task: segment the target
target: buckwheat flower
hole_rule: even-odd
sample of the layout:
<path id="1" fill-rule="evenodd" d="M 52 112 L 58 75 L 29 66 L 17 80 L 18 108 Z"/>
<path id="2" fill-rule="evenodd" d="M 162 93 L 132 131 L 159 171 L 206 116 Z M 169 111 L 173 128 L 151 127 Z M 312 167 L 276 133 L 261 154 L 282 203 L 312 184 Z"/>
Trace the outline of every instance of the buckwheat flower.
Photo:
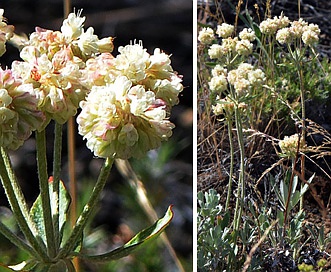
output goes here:
<path id="1" fill-rule="evenodd" d="M 241 63 L 238 67 L 238 68 L 230 71 L 227 78 L 229 83 L 234 86 L 234 88 L 238 94 L 239 95 L 243 95 L 247 93 L 251 88 L 256 88 L 261 87 L 265 80 L 265 75 L 261 69 L 254 69 L 254 68 L 251 64 L 245 63 Z"/>
<path id="2" fill-rule="evenodd" d="M 223 75 L 227 76 L 227 69 L 222 66 L 219 64 L 217 64 L 211 71 L 212 76 L 217 77 L 215 76 Z"/>
<path id="3" fill-rule="evenodd" d="M 300 39 L 303 33 L 308 25 L 308 23 L 301 18 L 297 21 L 295 21 L 291 22 L 290 31 L 295 38 L 299 38 Z"/>
<path id="4" fill-rule="evenodd" d="M 183 91 L 182 78 L 176 74 L 174 74 L 168 79 L 151 79 L 144 81 L 143 81 L 145 88 L 150 90 L 154 92 L 156 97 L 156 100 L 157 98 L 161 104 L 161 100 L 169 111 L 170 111 L 173 106 L 178 104 L 179 101 L 178 94 Z"/>
<path id="5" fill-rule="evenodd" d="M 260 69 L 253 69 L 255 70 L 251 70 L 247 75 L 247 77 L 251 85 L 251 87 L 255 87 L 255 88 L 259 87 L 265 82 L 266 78 L 264 72 Z"/>
<path id="6" fill-rule="evenodd" d="M 30 136 L 33 131 L 42 129 L 45 123 L 46 118 L 43 112 L 38 109 L 38 98 L 33 88 L 32 84 L 22 84 L 21 81 L 14 78 L 11 70 L 2 70 L 0 67 L 0 109 L 1 113 L 0 122 L 0 145 L 9 149 L 16 149 L 23 144 L 26 139 Z"/>
<path id="7" fill-rule="evenodd" d="M 91 89 L 93 85 L 100 86 L 109 84 L 114 82 L 117 76 L 118 76 L 114 66 L 114 56 L 109 53 L 103 53 L 95 57 L 88 59 L 86 62 L 86 66 L 84 70 L 83 77 L 84 84 L 85 84 Z"/>
<path id="8" fill-rule="evenodd" d="M 235 48 L 238 41 L 238 37 L 233 37 L 235 38 L 229 37 L 228 38 L 222 39 L 222 45 L 224 52 L 229 53 L 235 51 Z"/>
<path id="9" fill-rule="evenodd" d="M 74 13 L 70 13 L 67 18 L 63 21 L 63 23 L 61 27 L 61 31 L 66 39 L 69 41 L 71 41 L 77 39 L 83 32 L 83 28 L 85 20 L 85 17 L 80 17 L 81 13 L 80 11 L 77 15 Z"/>
<path id="10" fill-rule="evenodd" d="M 173 69 L 171 65 L 171 61 L 169 55 L 163 52 L 158 48 L 157 47 L 154 51 L 153 55 L 150 56 L 148 62 L 148 66 L 146 67 L 146 71 L 147 77 L 163 79 L 169 78 L 174 73 Z"/>
<path id="11" fill-rule="evenodd" d="M 252 53 L 253 49 L 253 44 L 247 40 L 241 40 L 237 42 L 236 45 L 235 51 L 240 55 L 246 56 Z"/>
<path id="12" fill-rule="evenodd" d="M 277 31 L 276 38 L 277 41 L 281 44 L 289 44 L 293 42 L 293 38 L 294 38 L 288 26 Z"/>
<path id="13" fill-rule="evenodd" d="M 208 50 L 208 54 L 211 59 L 221 59 L 225 54 L 226 56 L 227 51 L 224 47 L 218 44 L 212 44 Z"/>
<path id="14" fill-rule="evenodd" d="M 234 30 L 234 26 L 226 23 L 222 23 L 222 24 L 217 26 L 216 34 L 220 37 L 223 38 L 227 38 L 231 36 L 233 34 Z"/>
<path id="15" fill-rule="evenodd" d="M 12 69 L 15 77 L 21 80 L 25 83 L 32 83 L 39 100 L 38 105 L 39 109 L 45 112 L 49 120 L 53 119 L 62 124 L 66 122 L 70 116 L 75 115 L 77 109 L 80 101 L 84 98 L 87 91 L 88 90 L 81 81 L 82 75 L 81 67 L 83 66 L 82 61 L 74 56 L 69 48 L 56 52 L 51 60 L 45 54 L 41 54 L 37 49 L 32 46 L 26 46 L 21 52 L 21 57 L 27 62 L 14 61 L 12 65 Z"/>
<path id="16" fill-rule="evenodd" d="M 215 115 L 220 115 L 226 113 L 232 113 L 234 109 L 235 105 L 236 104 L 227 97 L 221 99 L 218 95 L 216 98 L 216 104 L 212 106 L 212 109 Z"/>
<path id="17" fill-rule="evenodd" d="M 299 151 L 304 152 L 307 146 L 306 147 L 305 141 L 301 136 L 299 144 L 299 135 L 297 134 L 296 134 L 289 136 L 285 136 L 284 139 L 279 141 L 279 146 L 281 149 L 281 156 L 291 158 L 295 158 L 298 148 L 298 143 L 299 145 Z"/>
<path id="18" fill-rule="evenodd" d="M 313 24 L 309 24 L 305 29 L 302 35 L 302 40 L 306 45 L 311 46 L 312 46 L 318 43 L 319 39 L 320 30 L 318 26 L 319 25 Z"/>
<path id="19" fill-rule="evenodd" d="M 116 57 L 114 61 L 114 65 L 119 74 L 125 76 L 130 79 L 133 83 L 137 83 L 143 80 L 146 76 L 145 72 L 147 65 L 150 56 L 141 44 L 132 44 L 134 45 L 120 46 L 118 49 L 119 53 Z"/>
<path id="20" fill-rule="evenodd" d="M 208 27 L 203 27 L 199 32 L 198 37 L 198 41 L 199 41 L 203 44 L 207 45 L 212 43 L 215 39 L 214 32 L 212 28 Z"/>
<path id="21" fill-rule="evenodd" d="M 6 51 L 6 47 L 5 45 L 7 41 L 13 37 L 14 27 L 15 26 L 9 25 L 8 26 L 4 17 L 3 18 L 4 10 L 5 9 L 0 9 L 0 56 L 2 56 Z"/>
<path id="22" fill-rule="evenodd" d="M 267 18 L 267 19 L 261 22 L 259 26 L 260 27 L 260 31 L 264 34 L 270 35 L 275 34 L 278 29 L 278 20 L 273 19 L 269 18 Z"/>
<path id="23" fill-rule="evenodd" d="M 242 40 L 249 40 L 247 41 L 253 42 L 256 38 L 255 32 L 250 28 L 244 28 L 239 34 L 239 38 Z"/>
<path id="24" fill-rule="evenodd" d="M 108 157 L 126 159 L 132 157 L 141 157 L 149 150 L 159 147 L 162 141 L 167 139 L 171 136 L 174 125 L 167 120 L 165 108 L 164 104 L 159 102 L 155 97 L 155 93 L 147 90 L 141 85 L 137 85 L 133 86 L 131 81 L 126 76 L 121 76 L 116 79 L 114 83 L 106 86 L 94 86 L 84 101 L 80 103 L 82 110 L 77 119 L 79 132 L 87 141 L 87 146 L 98 157 Z"/>
<path id="25" fill-rule="evenodd" d="M 210 90 L 216 92 L 221 92 L 226 90 L 228 86 L 228 83 L 225 75 L 222 74 L 217 76 L 212 77 L 209 83 L 208 82 Z"/>

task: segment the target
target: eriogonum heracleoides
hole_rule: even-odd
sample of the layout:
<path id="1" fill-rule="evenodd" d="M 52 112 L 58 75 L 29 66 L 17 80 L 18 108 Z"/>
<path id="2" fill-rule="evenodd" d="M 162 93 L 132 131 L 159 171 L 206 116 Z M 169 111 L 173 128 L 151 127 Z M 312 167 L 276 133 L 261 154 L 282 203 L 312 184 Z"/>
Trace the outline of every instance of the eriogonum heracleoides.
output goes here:
<path id="1" fill-rule="evenodd" d="M 14 150 L 21 146 L 27 138 L 31 135 L 32 131 L 42 129 L 45 123 L 45 114 L 38 109 L 38 99 L 32 84 L 22 84 L 21 81 L 14 78 L 11 70 L 2 70 L 0 67 L 0 110 L 1 114 L 0 123 L 0 146 L 5 148 Z"/>
<path id="2" fill-rule="evenodd" d="M 4 9 L 0 9 L 0 56 L 2 56 L 6 51 L 5 43 L 13 36 L 14 26 L 10 25 L 7 25 L 5 18 L 3 17 L 4 11 Z"/>
<path id="3" fill-rule="evenodd" d="M 131 81 L 125 76 L 118 76 L 114 83 L 103 86 L 94 86 L 84 102 L 79 103 L 83 111 L 78 115 L 77 120 L 79 127 L 79 132 L 87 141 L 87 145 L 94 153 L 97 157 L 109 157 L 126 159 L 132 157 L 141 157 L 148 151 L 156 148 L 160 146 L 161 142 L 171 136 L 174 125 L 167 118 L 164 101 L 157 99 L 154 92 L 146 89 L 143 85 L 133 85 Z"/>

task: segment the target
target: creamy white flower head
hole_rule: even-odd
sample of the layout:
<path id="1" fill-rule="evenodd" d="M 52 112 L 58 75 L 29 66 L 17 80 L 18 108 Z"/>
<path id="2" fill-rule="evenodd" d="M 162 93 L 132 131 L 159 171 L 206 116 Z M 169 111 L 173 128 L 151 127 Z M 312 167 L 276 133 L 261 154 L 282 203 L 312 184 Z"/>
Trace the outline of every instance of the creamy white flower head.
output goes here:
<path id="1" fill-rule="evenodd" d="M 318 43 L 319 39 L 320 30 L 318 25 L 314 24 L 309 24 L 305 29 L 302 35 L 302 40 L 306 45 L 311 46 L 312 46 Z"/>
<path id="2" fill-rule="evenodd" d="M 294 38 L 294 35 L 293 37 L 292 33 L 288 27 L 286 27 L 277 31 L 276 38 L 277 41 L 281 44 L 289 44 L 293 42 Z"/>
<path id="3" fill-rule="evenodd" d="M 233 34 L 234 30 L 234 26 L 226 23 L 222 23 L 222 24 L 217 26 L 216 34 L 220 37 L 223 38 L 227 38 L 231 36 Z"/>
<path id="4" fill-rule="evenodd" d="M 7 25 L 7 24 L 4 17 L 3 18 L 4 10 L 5 9 L 0 9 L 0 56 L 1 56 L 5 53 L 6 49 L 6 47 L 5 45 L 8 40 L 12 38 L 14 30 L 14 26 L 10 25 Z"/>
<path id="5" fill-rule="evenodd" d="M 228 53 L 228 51 L 222 46 L 218 44 L 212 44 L 208 50 L 208 54 L 211 59 L 220 59 Z"/>
<path id="6" fill-rule="evenodd" d="M 291 22 L 291 24 L 290 29 L 289 27 L 291 33 L 295 38 L 299 38 L 300 39 L 303 33 L 308 25 L 308 23 L 301 18 L 299 20 Z"/>
<path id="7" fill-rule="evenodd" d="M 93 54 L 97 53 L 99 48 L 98 43 L 99 40 L 97 35 L 94 34 L 94 29 L 91 27 L 90 27 L 80 35 L 78 41 L 77 39 L 77 44 L 83 55 L 91 56 Z"/>
<path id="8" fill-rule="evenodd" d="M 148 54 L 146 49 L 144 49 L 141 43 L 137 44 L 123 46 L 119 46 L 118 50 L 120 54 L 115 57 L 114 64 L 119 74 L 125 76 L 130 79 L 133 83 L 137 83 L 145 79 L 146 75 L 145 70 L 146 70 L 150 55 Z"/>
<path id="9" fill-rule="evenodd" d="M 252 53 L 253 49 L 253 44 L 248 40 L 241 40 L 237 42 L 236 45 L 235 51 L 240 55 L 246 56 Z"/>
<path id="10" fill-rule="evenodd" d="M 198 37 L 198 41 L 199 41 L 203 44 L 207 45 L 212 43 L 215 39 L 214 32 L 212 28 L 208 27 L 203 27 L 199 32 Z"/>
<path id="11" fill-rule="evenodd" d="M 219 64 L 217 64 L 212 70 L 211 72 L 212 76 L 216 77 L 215 76 L 223 75 L 227 76 L 227 69 L 222 66 Z"/>
<path id="12" fill-rule="evenodd" d="M 234 86 L 234 88 L 238 94 L 239 95 L 246 95 L 249 90 L 253 88 L 256 88 L 261 87 L 265 80 L 265 75 L 261 69 L 254 69 L 254 68 L 251 64 L 245 63 L 241 63 L 238 67 L 238 68 L 230 71 L 227 78 L 229 83 Z"/>
<path id="13" fill-rule="evenodd" d="M 253 42 L 256 38 L 255 32 L 250 28 L 244 28 L 239 34 L 239 38 L 242 40 L 249 40 L 247 41 Z"/>
<path id="14" fill-rule="evenodd" d="M 223 74 L 220 75 L 212 77 L 209 83 L 208 82 L 210 90 L 216 92 L 221 92 L 226 90 L 228 86 L 228 83 L 225 75 Z"/>
<path id="15" fill-rule="evenodd" d="M 85 17 L 80 17 L 81 13 L 81 11 L 79 11 L 77 15 L 75 13 L 71 13 L 69 14 L 67 19 L 64 20 L 62 25 L 61 27 L 61 31 L 66 38 L 69 41 L 77 39 L 83 32 L 83 28 L 85 20 Z"/>
<path id="16" fill-rule="evenodd" d="M 149 64 L 146 71 L 149 77 L 161 79 L 165 79 L 170 77 L 173 73 L 173 69 L 171 65 L 171 61 L 169 55 L 163 52 L 158 48 L 154 49 L 154 54 L 150 56 L 148 60 Z"/>
<path id="17" fill-rule="evenodd" d="M 171 136 L 174 125 L 166 119 L 166 115 L 165 106 L 156 99 L 154 92 L 145 90 L 144 86 L 139 85 L 133 86 L 131 81 L 123 75 L 116 79 L 114 83 L 106 86 L 94 86 L 85 101 L 80 102 L 82 110 L 77 119 L 79 132 L 87 141 L 87 146 L 93 151 L 96 156 L 103 157 L 109 157 L 126 159 L 132 157 L 140 157 L 145 154 L 148 150 L 153 149 L 159 146 L 161 142 Z"/>
<path id="18" fill-rule="evenodd" d="M 42 129 L 46 119 L 44 114 L 38 110 L 38 99 L 34 90 L 32 84 L 22 84 L 21 81 L 14 78 L 11 70 L 3 70 L 0 67 L 0 142 L 0 146 L 10 149 L 16 149 L 22 145 L 27 138 L 31 135 L 32 131 Z"/>
<path id="19" fill-rule="evenodd" d="M 299 136 L 298 134 L 294 134 L 290 136 L 285 136 L 284 139 L 279 141 L 279 146 L 281 149 L 281 156 L 291 158 L 295 158 L 298 148 L 298 143 L 299 145 L 299 150 L 300 152 L 304 152 L 307 147 L 305 141 L 301 136 L 300 139 L 300 144 L 299 141 Z"/>

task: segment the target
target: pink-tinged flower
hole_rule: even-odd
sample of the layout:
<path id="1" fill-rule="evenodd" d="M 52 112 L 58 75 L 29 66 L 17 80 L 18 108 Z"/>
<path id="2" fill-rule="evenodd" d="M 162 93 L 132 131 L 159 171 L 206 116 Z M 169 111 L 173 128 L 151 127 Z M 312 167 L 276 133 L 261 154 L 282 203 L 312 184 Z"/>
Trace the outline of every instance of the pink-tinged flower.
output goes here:
<path id="1" fill-rule="evenodd" d="M 21 51 L 21 55 L 25 62 L 14 61 L 12 65 L 12 69 L 15 77 L 21 80 L 25 83 L 31 83 L 39 100 L 38 105 L 39 109 L 46 113 L 48 120 L 53 119 L 62 124 L 66 122 L 71 116 L 75 115 L 80 102 L 85 96 L 88 89 L 82 84 L 82 71 L 81 67 L 84 67 L 84 63 L 78 58 L 74 56 L 69 48 L 65 48 L 55 53 L 50 60 L 46 54 L 42 54 L 38 49 L 32 46 L 27 46 Z"/>
<path id="2" fill-rule="evenodd" d="M 19 80 L 15 79 L 11 70 L 2 70 L 0 67 L 0 117 L 0 145 L 5 148 L 12 149 L 16 149 L 23 144 L 24 141 L 31 135 L 32 131 L 39 130 L 44 127 L 46 118 L 43 112 L 38 109 L 38 100 L 37 95 L 34 90 L 32 84 L 24 84 Z"/>
<path id="3" fill-rule="evenodd" d="M 4 9 L 0 9 L 0 56 L 1 56 L 6 52 L 6 48 L 5 44 L 8 40 L 12 38 L 14 30 L 14 26 L 10 25 L 7 25 L 5 18 L 3 17 L 4 11 Z"/>
<path id="4" fill-rule="evenodd" d="M 162 141 L 167 139 L 171 136 L 174 126 L 166 117 L 165 103 L 155 98 L 155 92 L 146 90 L 143 85 L 137 85 L 133 86 L 132 82 L 125 76 L 119 76 L 114 83 L 103 86 L 94 86 L 84 101 L 80 103 L 82 110 L 77 119 L 79 132 L 87 141 L 87 146 L 97 157 L 109 157 L 126 159 L 132 157 L 141 157 L 149 150 L 159 147 Z"/>

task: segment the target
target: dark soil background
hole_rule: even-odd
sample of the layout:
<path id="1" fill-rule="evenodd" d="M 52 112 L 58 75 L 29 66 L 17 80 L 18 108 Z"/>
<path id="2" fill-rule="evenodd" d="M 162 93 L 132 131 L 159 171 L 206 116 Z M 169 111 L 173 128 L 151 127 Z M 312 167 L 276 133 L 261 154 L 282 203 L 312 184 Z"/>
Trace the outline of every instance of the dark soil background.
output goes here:
<path id="1" fill-rule="evenodd" d="M 83 9 L 82 15 L 86 17 L 85 29 L 92 25 L 99 38 L 110 36 L 115 37 L 115 55 L 119 46 L 129 44 L 135 40 L 142 40 L 145 47 L 151 55 L 156 47 L 160 48 L 168 54 L 172 55 L 172 66 L 183 78 L 184 91 L 180 94 L 180 104 L 173 109 L 172 121 L 176 126 L 173 137 L 174 141 L 183 143 L 171 161 L 166 163 L 165 176 L 160 180 L 153 180 L 154 185 L 146 190 L 153 196 L 154 204 L 159 216 L 163 215 L 168 205 L 174 204 L 175 217 L 167 232 L 172 244 L 180 258 L 190 262 L 192 258 L 192 234 L 193 228 L 192 201 L 192 160 L 193 156 L 192 135 L 192 66 L 193 62 L 192 37 L 193 8 L 191 0 L 127 0 L 117 1 L 95 0 L 72 0 L 72 7 L 76 10 Z M 46 29 L 59 30 L 63 20 L 63 2 L 59 0 L 1 0 L 0 7 L 5 10 L 4 15 L 10 24 L 15 25 L 15 32 L 28 34 L 34 31 L 35 25 Z M 105 192 L 99 212 L 94 221 L 94 226 L 102 225 L 106 230 L 115 233 L 119 225 L 125 221 L 128 214 L 123 206 L 118 188 L 125 183 L 114 168 Z M 15 169 L 30 205 L 39 193 L 35 160 L 35 149 L 33 136 L 17 151 L 11 154 Z M 102 161 L 97 159 L 93 159 L 92 153 L 86 148 L 81 136 L 76 135 L 76 172 L 79 189 L 84 190 L 79 183 L 86 178 L 91 178 L 95 179 Z M 18 50 L 7 44 L 7 52 L 0 60 L 2 68 L 10 67 L 12 61 L 19 58 Z M 50 124 L 47 137 L 50 144 L 49 160 L 48 164 L 51 169 L 52 162 L 52 144 L 53 130 Z M 67 147 L 64 139 L 63 152 L 63 174 L 61 178 L 66 181 L 67 160 L 66 155 Z M 1 187 L 0 206 L 7 205 L 3 192 Z"/>

